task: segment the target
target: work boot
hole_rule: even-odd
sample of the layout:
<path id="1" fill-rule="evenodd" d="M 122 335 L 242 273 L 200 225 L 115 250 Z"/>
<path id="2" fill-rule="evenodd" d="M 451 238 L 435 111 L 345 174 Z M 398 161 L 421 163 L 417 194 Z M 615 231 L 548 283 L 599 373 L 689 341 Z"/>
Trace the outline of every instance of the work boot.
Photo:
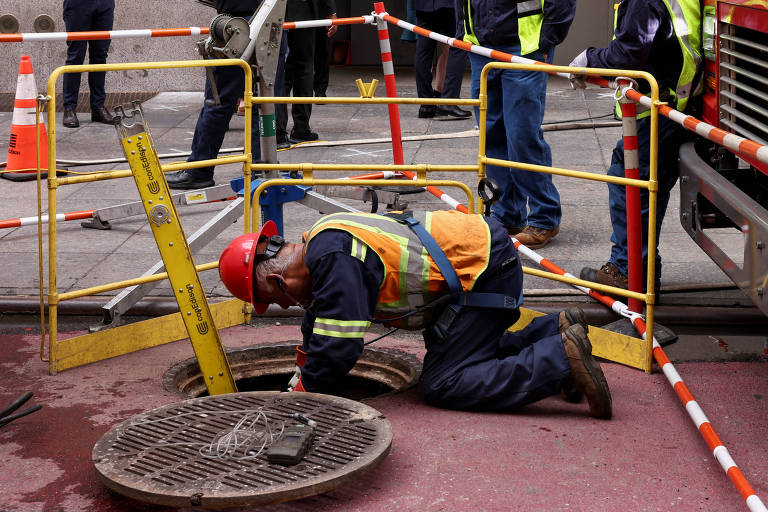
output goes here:
<path id="1" fill-rule="evenodd" d="M 604 375 L 599 364 L 592 356 L 592 347 L 586 332 L 580 324 L 569 326 L 562 335 L 563 343 L 571 368 L 571 372 L 574 388 L 584 394 L 587 398 L 591 415 L 597 418 L 610 419 L 612 415 L 612 401 L 610 391 Z"/>
<path id="2" fill-rule="evenodd" d="M 106 124 L 113 124 L 113 118 L 107 109 L 103 107 L 92 109 L 91 116 L 91 121 Z"/>
<path id="3" fill-rule="evenodd" d="M 611 262 L 607 262 L 598 270 L 587 267 L 582 268 L 580 275 L 580 279 L 595 282 L 605 285 L 624 289 L 628 289 L 628 278 Z"/>
<path id="4" fill-rule="evenodd" d="M 548 244 L 550 240 L 556 236 L 559 232 L 559 226 L 552 229 L 548 229 L 540 228 L 528 225 L 516 237 L 520 243 L 531 249 L 538 249 Z"/>
<path id="5" fill-rule="evenodd" d="M 74 109 L 65 108 L 63 118 L 63 126 L 70 128 L 75 128 L 79 127 L 79 121 L 77 117 Z"/>
<path id="6" fill-rule="evenodd" d="M 582 326 L 587 333 L 588 331 L 588 327 L 584 311 L 578 307 L 574 307 L 561 311 L 558 318 L 558 332 L 562 334 L 570 326 L 578 324 Z"/>

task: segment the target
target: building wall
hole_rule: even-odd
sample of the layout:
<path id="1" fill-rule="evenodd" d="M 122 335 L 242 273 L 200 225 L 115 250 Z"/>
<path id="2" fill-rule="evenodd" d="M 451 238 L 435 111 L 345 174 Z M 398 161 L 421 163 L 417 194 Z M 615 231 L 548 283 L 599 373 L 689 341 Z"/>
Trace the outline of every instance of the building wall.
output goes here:
<path id="1" fill-rule="evenodd" d="M 214 10 L 194 0 L 136 1 L 116 0 L 114 30 L 207 26 L 215 15 Z M 31 55 L 39 92 L 45 90 L 47 78 L 52 70 L 64 64 L 66 56 L 66 42 L 27 42 L 23 43 L 3 43 L 0 55 L 0 93 L 15 92 L 19 56 L 26 54 Z M 585 47 L 606 45 L 610 39 L 613 9 L 611 0 L 579 0 L 577 15 L 567 40 L 557 50 L 555 63 L 566 64 Z M 154 70 L 113 72 L 107 74 L 107 92 L 201 91 L 204 83 L 204 70 Z M 199 58 L 195 45 L 196 37 L 172 37 L 174 38 L 118 39 L 111 42 L 108 62 L 127 62 L 177 60 L 193 60 Z M 34 17 L 47 13 L 55 22 L 55 31 L 65 31 L 61 12 L 62 0 L 3 0 L 0 6 L 0 15 L 11 14 L 19 20 L 21 32 L 33 32 Z M 380 62 L 378 43 L 375 27 L 355 25 L 341 28 L 334 39 L 350 41 L 349 64 L 378 66 Z M 401 42 L 402 29 L 392 26 L 390 30 L 395 66 L 408 66 L 412 64 L 414 44 Z M 371 12 L 373 4 L 362 0 L 337 0 L 339 16 L 360 16 Z M 394 0 L 386 3 L 388 11 L 394 16 L 404 19 L 406 0 Z M 82 80 L 83 91 L 87 91 L 87 81 Z"/>

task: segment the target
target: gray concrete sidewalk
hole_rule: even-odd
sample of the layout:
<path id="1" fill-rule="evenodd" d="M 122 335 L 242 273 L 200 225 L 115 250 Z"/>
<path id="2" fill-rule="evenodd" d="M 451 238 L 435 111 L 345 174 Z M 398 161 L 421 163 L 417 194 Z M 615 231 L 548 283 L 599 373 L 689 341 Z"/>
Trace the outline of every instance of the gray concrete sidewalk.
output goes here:
<path id="1" fill-rule="evenodd" d="M 59 293 L 139 276 L 160 258 L 146 219 L 134 216 L 113 222 L 111 231 L 82 229 L 79 222 L 58 222 L 58 255 L 57 278 Z M 608 259 L 610 248 L 607 185 L 596 182 L 554 177 L 562 198 L 563 218 L 560 234 L 540 252 L 576 276 L 583 265 L 600 265 Z M 668 289 L 693 289 L 692 293 L 665 295 L 665 303 L 747 304 L 738 291 L 696 292 L 697 288 L 728 282 L 727 278 L 685 234 L 678 220 L 678 197 L 675 189 L 661 235 L 661 251 L 664 261 L 663 285 Z M 475 128 L 474 120 L 417 119 L 418 105 L 399 106 L 403 136 L 428 136 L 423 140 L 403 142 L 405 162 L 455 164 L 476 162 L 478 137 L 466 134 Z M 159 153 L 188 152 L 202 99 L 202 92 L 183 93 L 162 93 L 143 104 Z M 324 141 L 386 138 L 391 134 L 385 105 L 315 105 L 311 125 Z M 605 174 L 620 128 L 613 127 L 546 132 L 556 166 Z M 38 296 L 38 242 L 36 226 L 0 230 L 0 254 L 6 270 L 0 277 L 0 296 Z M 612 92 L 593 88 L 574 92 L 564 79 L 551 78 L 547 96 L 546 123 L 579 120 L 611 121 Z M 63 128 L 59 117 L 56 129 L 57 155 L 60 160 L 99 160 L 123 156 L 114 128 L 84 121 L 78 129 Z M 58 189 L 57 213 L 101 208 L 138 200 L 136 187 L 130 178 L 62 187 Z M 390 143 L 359 143 L 332 146 L 314 146 L 310 144 L 279 153 L 280 161 L 350 164 L 392 163 Z M 0 179 L 0 220 L 37 215 L 36 182 L 16 183 Z M 384 95 L 383 78 L 378 68 L 333 68 L 328 96 L 358 96 L 355 79 L 380 79 L 378 95 Z M 289 240 L 296 241 L 317 217 L 318 213 L 298 204 L 285 206 L 286 234 Z M 180 211 L 185 232 L 188 236 L 224 207 L 225 202 L 184 207 Z M 243 231 L 240 221 L 227 229 L 194 257 L 198 263 L 216 260 L 227 243 Z M 556 296 L 572 294 L 568 287 L 552 281 L 528 277 L 525 289 Z M 450 207 L 428 193 L 403 196 L 413 209 L 445 209 Z M 416 96 L 414 79 L 409 69 L 397 70 L 398 94 L 409 97 Z M 233 117 L 224 148 L 242 146 L 243 118 Z M 203 274 L 204 286 L 211 297 L 228 296 L 215 271 Z M 0 112 L 0 154 L 6 153 L 12 113 Z M 215 178 L 218 185 L 242 175 L 237 164 L 217 168 Z M 740 232 L 723 232 L 721 239 L 725 246 L 736 251 L 743 242 Z M 69 167 L 74 172 L 129 168 L 127 164 Z M 474 188 L 473 175 L 437 174 L 430 177 L 460 179 Z M 460 189 L 445 189 L 449 194 L 465 202 Z M 169 295 L 168 285 L 160 285 L 152 294 Z M 467 75 L 461 96 L 469 98 L 469 79 Z M 344 200 L 360 209 L 371 208 L 366 203 Z M 43 211 L 47 211 L 47 190 L 42 186 Z M 340 177 L 339 173 L 316 173 L 317 177 Z M 47 240 L 43 240 L 43 251 L 47 275 Z M 453 138 L 429 138 L 446 134 L 459 134 Z"/>

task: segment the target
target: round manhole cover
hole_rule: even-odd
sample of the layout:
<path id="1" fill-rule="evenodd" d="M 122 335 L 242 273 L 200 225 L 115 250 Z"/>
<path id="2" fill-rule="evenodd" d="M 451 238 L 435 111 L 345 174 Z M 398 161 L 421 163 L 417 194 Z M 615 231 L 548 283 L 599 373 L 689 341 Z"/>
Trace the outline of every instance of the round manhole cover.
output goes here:
<path id="1" fill-rule="evenodd" d="M 383 415 L 371 407 L 345 398 L 308 393 L 248 392 L 195 398 L 142 413 L 114 427 L 96 443 L 92 455 L 96 470 L 107 487 L 121 494 L 142 501 L 173 507 L 197 506 L 217 509 L 272 504 L 306 497 L 329 491 L 373 468 L 387 456 L 392 440 L 392 427 Z M 279 432 L 284 424 L 295 423 L 290 415 L 299 413 L 317 422 L 314 441 L 307 455 L 297 465 L 285 466 L 267 463 L 265 452 L 257 456 L 251 451 L 212 455 L 209 449 L 212 445 L 219 446 L 222 433 L 229 433 L 245 416 L 253 417 L 260 413 L 273 432 Z"/>
<path id="2" fill-rule="evenodd" d="M 410 388 L 418 382 L 422 366 L 420 360 L 415 356 L 397 349 L 370 347 L 366 347 L 358 361 L 349 374 L 339 383 L 337 395 L 356 400 L 377 396 L 391 392 L 399 392 Z M 296 343 L 277 343 L 252 346 L 239 349 L 227 350 L 227 357 L 239 391 L 284 391 L 294 371 L 296 360 Z M 163 380 L 164 387 L 169 391 L 188 397 L 199 397 L 207 394 L 207 389 L 196 358 L 191 358 L 176 364 L 165 373 Z"/>

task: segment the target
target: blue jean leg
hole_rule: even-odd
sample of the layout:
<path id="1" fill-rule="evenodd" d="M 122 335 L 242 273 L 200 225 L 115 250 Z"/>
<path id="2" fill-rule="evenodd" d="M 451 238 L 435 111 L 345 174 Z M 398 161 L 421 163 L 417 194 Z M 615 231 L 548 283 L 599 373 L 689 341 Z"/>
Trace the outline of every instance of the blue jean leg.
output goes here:
<path id="1" fill-rule="evenodd" d="M 211 68 L 219 95 L 221 104 L 218 106 L 204 102 L 194 132 L 190 156 L 187 161 L 191 162 L 216 158 L 222 145 L 229 123 L 237 108 L 238 99 L 243 95 L 245 83 L 243 70 L 238 66 L 222 66 Z M 261 162 L 260 142 L 258 124 L 258 119 L 255 114 L 251 124 L 251 138 L 252 162 Z M 197 169 L 189 169 L 189 175 L 199 179 L 213 179 L 214 167 L 209 166 Z M 205 94 L 205 100 L 213 100 L 213 95 L 209 81 L 206 77 Z"/>
<path id="2" fill-rule="evenodd" d="M 490 157 L 539 165 L 551 166 L 551 151 L 543 136 L 542 125 L 545 108 L 547 77 L 546 73 L 511 70 L 493 70 L 488 77 L 488 98 L 486 155 Z M 547 229 L 552 229 L 561 223 L 561 211 L 559 194 L 553 183 L 551 175 L 487 165 L 487 174 L 496 181 L 502 191 L 502 195 L 492 208 L 492 214 L 509 227 L 522 227 L 526 225 Z M 478 98 L 482 67 L 492 59 L 470 53 L 472 73 L 472 97 Z M 518 48 L 498 48 L 508 53 L 517 54 Z M 527 57 L 543 61 L 544 57 L 535 53 Z M 553 57 L 553 52 L 549 52 L 548 61 Z"/>
<path id="3" fill-rule="evenodd" d="M 672 189 L 679 176 L 679 147 L 693 136 L 677 123 L 659 115 L 658 144 L 658 178 L 659 184 L 658 191 L 656 229 L 657 235 L 657 244 Z M 610 261 L 626 276 L 628 265 L 626 212 L 626 187 L 609 183 L 609 207 L 613 230 L 611 238 L 612 244 Z M 639 151 L 640 179 L 648 179 L 650 171 L 650 118 L 643 118 L 637 122 Z M 648 214 L 648 190 L 641 190 L 641 214 L 643 271 L 647 268 Z M 609 176 L 624 177 L 624 150 L 623 139 L 620 139 L 613 151 L 611 165 L 608 171 Z M 661 257 L 657 252 L 656 258 L 657 290 L 661 274 Z"/>

